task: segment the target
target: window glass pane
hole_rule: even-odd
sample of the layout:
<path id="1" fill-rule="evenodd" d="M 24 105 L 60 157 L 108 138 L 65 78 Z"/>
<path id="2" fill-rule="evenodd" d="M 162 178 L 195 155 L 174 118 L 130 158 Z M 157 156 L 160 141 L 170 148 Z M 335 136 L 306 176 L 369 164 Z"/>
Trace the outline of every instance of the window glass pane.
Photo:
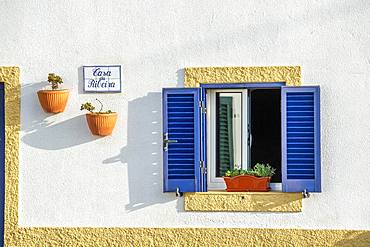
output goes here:
<path id="1" fill-rule="evenodd" d="M 242 159 L 242 93 L 238 92 L 228 92 L 226 93 L 220 92 L 216 94 L 216 177 L 222 177 L 227 170 L 241 167 Z"/>

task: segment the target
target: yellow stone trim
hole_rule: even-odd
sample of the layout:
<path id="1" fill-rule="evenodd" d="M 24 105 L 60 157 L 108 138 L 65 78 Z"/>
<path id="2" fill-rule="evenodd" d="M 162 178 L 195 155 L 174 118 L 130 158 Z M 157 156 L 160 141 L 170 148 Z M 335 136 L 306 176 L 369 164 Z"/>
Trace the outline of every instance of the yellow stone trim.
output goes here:
<path id="1" fill-rule="evenodd" d="M 162 247 L 187 246 L 233 246 L 237 247 L 252 246 L 300 246 L 345 246 L 368 247 L 370 242 L 370 231 L 330 230 L 309 230 L 287 229 L 250 229 L 246 228 L 242 229 L 238 228 L 20 228 L 14 235 L 13 242 L 7 244 L 7 246 L 21 246 L 28 247 L 51 246 L 95 246 L 99 247 L 124 246 L 158 246 Z"/>
<path id="2" fill-rule="evenodd" d="M 302 212 L 302 194 L 300 193 L 267 192 L 235 192 L 213 191 L 208 192 L 185 193 L 185 211 L 229 211 L 240 212 L 244 211 L 255 212 Z"/>
<path id="3" fill-rule="evenodd" d="M 255 83 L 278 82 L 285 82 L 287 86 L 301 86 L 301 66 L 269 66 L 267 67 L 205 67 L 185 68 L 185 78 L 184 87 L 199 87 L 200 83 Z"/>
<path id="4" fill-rule="evenodd" d="M 185 197 L 185 210 L 192 211 L 266 211 L 297 212 L 301 211 L 302 206 L 301 195 L 297 196 L 301 199 L 296 199 L 297 195 L 267 194 L 246 194 L 242 196 L 246 199 L 241 200 L 238 194 L 227 194 L 217 193 L 217 194 L 206 192 L 208 193 L 188 193 Z M 255 83 L 278 82 L 285 82 L 287 86 L 301 86 L 301 70 L 300 66 L 271 66 L 267 67 L 207 67 L 185 68 L 185 78 L 184 87 L 199 87 L 201 83 Z"/>
<path id="5" fill-rule="evenodd" d="M 19 156 L 19 142 L 20 120 L 20 87 L 19 78 L 20 70 L 16 67 L 0 67 L 0 82 L 4 83 L 5 103 L 5 198 L 4 221 L 4 242 L 9 244 L 12 237 L 12 233 L 16 231 L 18 226 L 18 178 Z"/>
<path id="6" fill-rule="evenodd" d="M 5 82 L 5 129 L 6 133 L 5 182 L 6 187 L 5 204 L 5 246 L 13 247 L 18 246 L 32 247 L 47 246 L 97 246 L 101 247 L 108 246 L 250 246 L 255 245 L 276 246 L 331 246 L 335 245 L 342 246 L 370 246 L 370 231 L 332 230 L 310 230 L 288 229 L 214 228 L 90 228 L 54 228 L 50 227 L 36 228 L 22 228 L 18 226 L 18 184 L 19 154 L 20 108 L 20 96 L 19 67 L 0 67 L 0 81 Z"/>

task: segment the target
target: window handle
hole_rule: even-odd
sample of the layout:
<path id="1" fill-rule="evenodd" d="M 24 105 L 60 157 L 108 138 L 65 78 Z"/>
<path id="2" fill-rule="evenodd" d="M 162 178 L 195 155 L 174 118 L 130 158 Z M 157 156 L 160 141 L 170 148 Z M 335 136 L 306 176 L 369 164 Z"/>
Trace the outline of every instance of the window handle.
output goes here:
<path id="1" fill-rule="evenodd" d="M 249 146 L 252 147 L 252 134 L 249 134 Z"/>
<path id="2" fill-rule="evenodd" d="M 179 141 L 175 140 L 170 140 L 168 136 L 168 133 L 165 133 L 163 136 L 163 147 L 164 151 L 168 151 L 168 144 L 171 143 L 176 143 Z"/>
<path id="3" fill-rule="evenodd" d="M 179 141 L 175 140 L 164 140 L 165 143 L 176 143 Z"/>

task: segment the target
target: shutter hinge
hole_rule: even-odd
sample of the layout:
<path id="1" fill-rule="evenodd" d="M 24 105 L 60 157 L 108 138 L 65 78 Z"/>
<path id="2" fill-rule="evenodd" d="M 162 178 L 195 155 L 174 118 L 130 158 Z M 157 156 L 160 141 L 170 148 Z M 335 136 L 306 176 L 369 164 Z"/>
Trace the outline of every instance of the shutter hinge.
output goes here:
<path id="1" fill-rule="evenodd" d="M 201 160 L 200 162 L 200 166 L 201 172 L 202 174 L 206 174 L 207 173 L 207 169 L 204 164 L 204 161 Z"/>
<path id="2" fill-rule="evenodd" d="M 202 113 L 207 113 L 207 108 L 206 110 L 205 102 L 203 101 L 199 101 L 199 106 L 201 109 Z"/>

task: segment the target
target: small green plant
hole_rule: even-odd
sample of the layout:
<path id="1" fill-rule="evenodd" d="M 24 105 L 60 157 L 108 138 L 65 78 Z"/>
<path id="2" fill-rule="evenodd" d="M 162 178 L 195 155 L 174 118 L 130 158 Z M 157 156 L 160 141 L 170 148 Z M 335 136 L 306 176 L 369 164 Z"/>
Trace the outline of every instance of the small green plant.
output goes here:
<path id="1" fill-rule="evenodd" d="M 59 84 L 62 84 L 63 82 L 62 78 L 59 76 L 53 73 L 49 73 L 48 76 L 48 82 L 50 83 L 53 90 L 57 90 L 59 88 Z"/>
<path id="2" fill-rule="evenodd" d="M 241 175 L 254 175 L 252 176 L 256 175 L 254 171 L 255 170 L 247 169 L 248 170 L 242 169 L 235 169 L 231 170 L 228 170 L 225 174 L 226 177 L 231 177 Z"/>
<path id="3" fill-rule="evenodd" d="M 275 173 L 276 169 L 272 167 L 268 164 L 257 163 L 254 167 L 254 172 L 255 172 L 257 176 L 264 177 L 272 177 Z"/>
<path id="4" fill-rule="evenodd" d="M 101 114 L 109 114 L 113 112 L 111 110 L 103 111 L 102 112 L 103 106 L 102 102 L 98 99 L 96 99 L 100 104 L 101 106 L 99 111 L 98 112 L 94 111 L 96 109 L 95 106 L 91 105 L 93 104 L 89 102 L 87 102 L 81 105 L 80 110 L 86 110 L 90 112 L 90 113 Z"/>
<path id="5" fill-rule="evenodd" d="M 268 164 L 263 164 L 257 163 L 254 167 L 253 169 L 238 169 L 228 170 L 225 174 L 226 177 L 232 177 L 240 175 L 249 175 L 261 177 L 272 177 L 275 173 L 275 171 L 276 169 L 272 167 Z"/>

